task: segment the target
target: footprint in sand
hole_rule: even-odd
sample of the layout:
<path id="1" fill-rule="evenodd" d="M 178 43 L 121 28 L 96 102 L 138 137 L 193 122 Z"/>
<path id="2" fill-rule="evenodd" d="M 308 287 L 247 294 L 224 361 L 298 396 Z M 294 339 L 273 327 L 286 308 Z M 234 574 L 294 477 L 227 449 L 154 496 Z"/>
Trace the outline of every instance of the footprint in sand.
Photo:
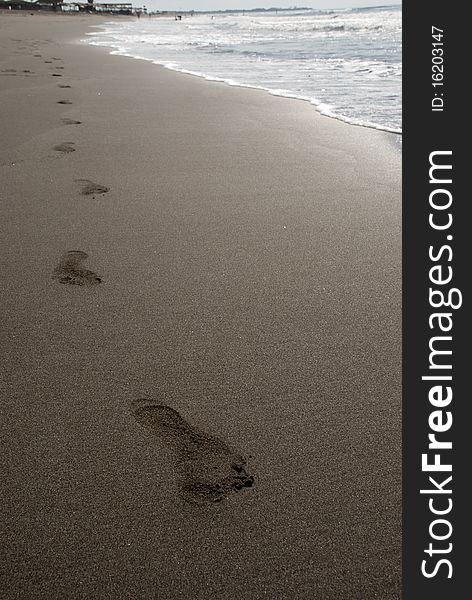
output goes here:
<path id="1" fill-rule="evenodd" d="M 49 60 L 45 60 L 44 63 L 49 64 L 51 64 L 53 62 Z"/>
<path id="2" fill-rule="evenodd" d="M 65 68 L 62 66 L 57 66 L 56 65 L 55 69 L 61 70 Z"/>
<path id="3" fill-rule="evenodd" d="M 64 118 L 61 120 L 63 124 L 68 125 L 77 125 L 83 123 L 80 121 L 68 118 Z"/>
<path id="4" fill-rule="evenodd" d="M 63 104 L 72 104 L 72 101 L 68 100 L 61 100 L 56 103 Z"/>
<path id="5" fill-rule="evenodd" d="M 58 87 L 61 88 L 71 88 L 71 85 L 63 84 L 58 84 Z"/>
<path id="6" fill-rule="evenodd" d="M 64 143 L 54 146 L 54 150 L 59 152 L 66 153 L 70 153 L 75 151 L 74 144 L 73 142 L 64 142 Z"/>
<path id="7" fill-rule="evenodd" d="M 86 195 L 103 194 L 108 192 L 109 188 L 105 186 L 98 184 L 86 179 L 78 179 L 74 180 L 82 185 L 81 194 Z"/>
<path id="8" fill-rule="evenodd" d="M 132 402 L 132 413 L 137 422 L 157 436 L 172 449 L 175 456 L 176 466 L 180 476 L 180 494 L 185 501 L 201 504 L 222 501 L 235 492 L 253 485 L 254 478 L 248 475 L 245 468 L 246 460 L 227 446 L 223 441 L 197 430 L 181 417 L 177 411 L 167 406 L 145 399 Z"/>
<path id="9" fill-rule="evenodd" d="M 97 274 L 81 267 L 81 263 L 83 263 L 88 256 L 85 252 L 79 251 L 70 251 L 62 256 L 61 260 L 53 273 L 53 279 L 59 280 L 59 283 L 73 285 L 96 285 L 101 283 L 101 278 L 97 276 Z"/>
<path id="10" fill-rule="evenodd" d="M 62 74 L 52 73 L 51 76 L 56 77 L 62 77 Z"/>

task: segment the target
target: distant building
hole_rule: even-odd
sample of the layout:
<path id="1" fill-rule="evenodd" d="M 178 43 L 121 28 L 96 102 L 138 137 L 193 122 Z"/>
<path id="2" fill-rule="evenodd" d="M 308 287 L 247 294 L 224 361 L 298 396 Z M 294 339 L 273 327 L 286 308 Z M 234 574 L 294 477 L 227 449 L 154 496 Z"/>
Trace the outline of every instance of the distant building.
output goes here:
<path id="1" fill-rule="evenodd" d="M 29 11 L 42 10 L 50 10 L 54 11 L 61 10 L 63 0 L 37 0 L 30 2 L 23 0 L 0 0 L 0 8 L 5 8 L 15 10 L 25 10 Z"/>
<path id="2" fill-rule="evenodd" d="M 132 3 L 95 3 L 94 0 L 88 0 L 85 2 L 73 2 L 65 4 L 63 8 L 69 9 L 73 6 L 73 10 L 77 10 L 81 12 L 108 13 L 109 14 L 122 14 L 131 15 L 134 11 Z"/>
<path id="3" fill-rule="evenodd" d="M 8 1 L 4 0 L 2 1 L 0 0 L 0 8 L 4 9 L 21 10 L 36 10 L 39 8 L 34 5 L 34 3 L 21 0 L 10 0 Z"/>
<path id="4" fill-rule="evenodd" d="M 25 0 L 0 0 L 0 9 L 24 10 L 31 11 L 43 10 L 50 11 L 62 11 L 67 12 L 72 11 L 130 15 L 137 11 L 142 11 L 143 9 L 134 8 L 131 2 L 127 3 L 120 2 L 114 3 L 95 3 L 94 0 L 85 0 L 82 2 L 64 2 L 64 0 L 35 0 L 30 2 Z"/>

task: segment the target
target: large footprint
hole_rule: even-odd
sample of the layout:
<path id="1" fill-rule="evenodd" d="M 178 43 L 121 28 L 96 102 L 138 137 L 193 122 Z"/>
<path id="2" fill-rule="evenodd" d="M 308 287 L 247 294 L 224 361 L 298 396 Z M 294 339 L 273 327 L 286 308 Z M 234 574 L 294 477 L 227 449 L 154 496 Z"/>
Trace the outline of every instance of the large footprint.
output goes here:
<path id="1" fill-rule="evenodd" d="M 254 481 L 253 477 L 248 475 L 245 468 L 246 460 L 228 447 L 223 441 L 195 429 L 174 409 L 146 399 L 140 399 L 132 403 L 132 412 L 138 423 L 160 437 L 174 452 L 178 471 L 180 476 L 180 494 L 187 501 L 200 504 L 221 501 L 233 493 L 245 487 L 251 487 Z"/>
<path id="2" fill-rule="evenodd" d="M 57 279 L 59 283 L 73 285 L 96 285 L 101 283 L 101 278 L 97 276 L 97 274 L 87 269 L 82 268 L 81 264 L 88 256 L 85 252 L 79 251 L 70 251 L 62 256 L 61 260 L 53 273 L 53 279 Z"/>

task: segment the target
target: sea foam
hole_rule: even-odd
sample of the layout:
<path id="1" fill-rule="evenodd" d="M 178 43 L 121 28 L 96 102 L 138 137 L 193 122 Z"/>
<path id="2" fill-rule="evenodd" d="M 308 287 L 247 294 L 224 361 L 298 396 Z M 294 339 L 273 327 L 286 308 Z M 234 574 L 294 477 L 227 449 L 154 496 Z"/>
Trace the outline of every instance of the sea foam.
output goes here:
<path id="1" fill-rule="evenodd" d="M 309 101 L 320 113 L 356 124 L 401 134 L 401 10 L 399 6 L 370 9 L 354 9 L 339 11 L 298 11 L 260 12 L 186 16 L 180 21 L 165 17 L 106 23 L 105 30 L 90 35 L 87 40 L 94 45 L 110 47 L 113 53 L 150 61 L 170 69 L 233 85 L 261 89 L 275 95 Z"/>

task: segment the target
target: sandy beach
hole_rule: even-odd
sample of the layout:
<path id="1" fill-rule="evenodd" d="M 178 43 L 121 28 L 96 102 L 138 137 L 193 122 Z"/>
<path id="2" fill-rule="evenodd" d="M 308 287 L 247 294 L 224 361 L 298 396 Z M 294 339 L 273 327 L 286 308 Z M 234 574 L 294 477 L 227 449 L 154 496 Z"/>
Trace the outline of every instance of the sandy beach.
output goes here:
<path id="1" fill-rule="evenodd" d="M 401 155 L 394 135 L 320 116 L 309 103 L 207 81 L 80 43 L 100 17 L 0 13 L 1 399 L 0 417 L 2 486 L 1 595 L 5 600 L 147 599 L 391 600 L 400 598 L 401 552 Z"/>

